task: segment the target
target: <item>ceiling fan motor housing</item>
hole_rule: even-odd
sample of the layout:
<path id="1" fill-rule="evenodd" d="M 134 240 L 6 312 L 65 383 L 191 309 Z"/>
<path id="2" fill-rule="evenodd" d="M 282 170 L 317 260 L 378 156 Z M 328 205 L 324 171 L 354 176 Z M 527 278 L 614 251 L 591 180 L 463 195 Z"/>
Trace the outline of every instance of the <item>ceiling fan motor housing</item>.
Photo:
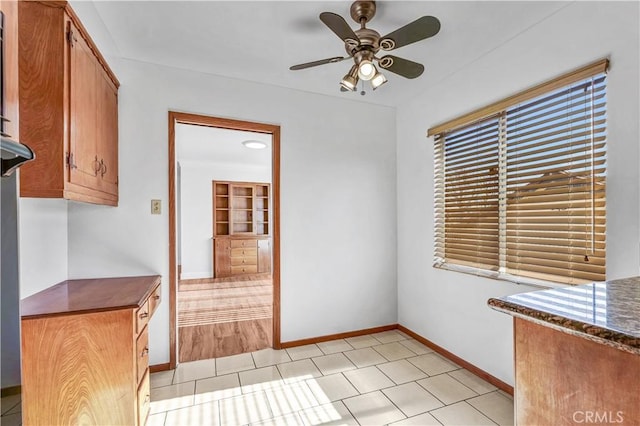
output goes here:
<path id="1" fill-rule="evenodd" d="M 378 52 L 380 48 L 379 44 L 380 34 L 376 31 L 372 29 L 367 28 L 363 28 L 355 31 L 355 33 L 359 39 L 359 43 L 353 44 L 348 41 L 345 44 L 345 48 L 347 52 L 350 56 L 354 56 L 357 52 L 364 49 L 372 51 L 374 54 Z"/>

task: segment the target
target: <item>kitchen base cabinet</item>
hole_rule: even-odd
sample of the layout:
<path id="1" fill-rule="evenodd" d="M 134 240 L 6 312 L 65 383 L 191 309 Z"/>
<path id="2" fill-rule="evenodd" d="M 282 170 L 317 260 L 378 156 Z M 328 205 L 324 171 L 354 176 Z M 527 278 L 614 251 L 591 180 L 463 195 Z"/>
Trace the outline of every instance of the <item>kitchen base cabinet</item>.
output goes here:
<path id="1" fill-rule="evenodd" d="M 136 277 L 65 281 L 22 300 L 22 411 L 24 424 L 33 425 L 69 424 L 124 425 L 144 425 L 150 409 L 148 322 L 160 300 L 160 276 Z"/>

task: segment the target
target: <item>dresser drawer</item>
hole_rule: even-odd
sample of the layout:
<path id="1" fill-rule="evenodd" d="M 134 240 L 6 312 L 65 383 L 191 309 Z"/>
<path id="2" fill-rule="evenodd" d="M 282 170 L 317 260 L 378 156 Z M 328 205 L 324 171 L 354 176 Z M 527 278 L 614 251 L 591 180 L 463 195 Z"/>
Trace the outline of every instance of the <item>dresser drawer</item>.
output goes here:
<path id="1" fill-rule="evenodd" d="M 257 265 L 257 256 L 248 256 L 244 257 L 234 257 L 230 258 L 231 265 L 234 266 L 255 265 Z"/>
<path id="2" fill-rule="evenodd" d="M 231 247 L 232 249 L 237 248 L 257 248 L 257 240 L 253 239 L 232 239 L 231 242 Z"/>
<path id="3" fill-rule="evenodd" d="M 149 365 L 149 358 L 148 354 L 149 350 L 148 345 L 148 326 L 143 331 L 138 337 L 136 344 L 136 353 L 137 375 L 137 383 L 141 383 L 140 382 L 147 370 Z"/>
<path id="4" fill-rule="evenodd" d="M 147 299 L 144 303 L 138 310 L 136 313 L 136 334 L 140 333 L 149 321 L 150 314 L 149 309 L 149 300 Z"/>
<path id="5" fill-rule="evenodd" d="M 253 248 L 232 248 L 231 251 L 231 257 L 247 257 L 251 256 L 256 257 L 257 255 L 257 247 Z"/>
<path id="6" fill-rule="evenodd" d="M 150 408 L 150 391 L 149 374 L 147 373 L 144 377 L 139 387 L 137 392 L 138 414 L 138 425 L 145 425 L 149 414 Z"/>
<path id="7" fill-rule="evenodd" d="M 149 317 L 151 317 L 154 313 L 160 303 L 161 299 L 161 288 L 159 285 L 151 295 L 150 294 L 149 301 Z"/>
<path id="8" fill-rule="evenodd" d="M 231 267 L 232 271 L 232 274 L 244 274 L 257 273 L 257 265 L 248 265 L 244 266 L 233 266 Z"/>

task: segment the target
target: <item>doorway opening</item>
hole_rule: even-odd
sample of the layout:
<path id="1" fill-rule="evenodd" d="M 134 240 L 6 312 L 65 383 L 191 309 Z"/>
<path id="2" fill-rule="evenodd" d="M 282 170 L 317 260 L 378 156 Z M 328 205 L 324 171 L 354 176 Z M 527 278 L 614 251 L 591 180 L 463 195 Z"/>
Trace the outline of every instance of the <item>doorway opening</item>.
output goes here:
<path id="1" fill-rule="evenodd" d="M 170 247 L 170 368 L 175 368 L 177 363 L 237 354 L 267 347 L 280 348 L 280 318 L 279 159 L 280 127 L 274 125 L 169 111 L 169 225 Z M 253 144 L 247 141 L 262 143 L 266 149 L 254 150 L 246 147 Z"/>

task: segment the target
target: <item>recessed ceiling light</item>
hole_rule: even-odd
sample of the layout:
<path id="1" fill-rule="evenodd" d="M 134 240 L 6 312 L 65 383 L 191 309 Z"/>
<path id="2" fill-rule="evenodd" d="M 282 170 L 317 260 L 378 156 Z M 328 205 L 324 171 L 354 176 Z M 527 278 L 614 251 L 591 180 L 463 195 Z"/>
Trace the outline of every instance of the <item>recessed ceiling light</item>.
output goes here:
<path id="1" fill-rule="evenodd" d="M 267 144 L 261 141 L 253 140 L 247 140 L 242 142 L 243 145 L 248 148 L 253 149 L 263 149 L 267 147 Z"/>

